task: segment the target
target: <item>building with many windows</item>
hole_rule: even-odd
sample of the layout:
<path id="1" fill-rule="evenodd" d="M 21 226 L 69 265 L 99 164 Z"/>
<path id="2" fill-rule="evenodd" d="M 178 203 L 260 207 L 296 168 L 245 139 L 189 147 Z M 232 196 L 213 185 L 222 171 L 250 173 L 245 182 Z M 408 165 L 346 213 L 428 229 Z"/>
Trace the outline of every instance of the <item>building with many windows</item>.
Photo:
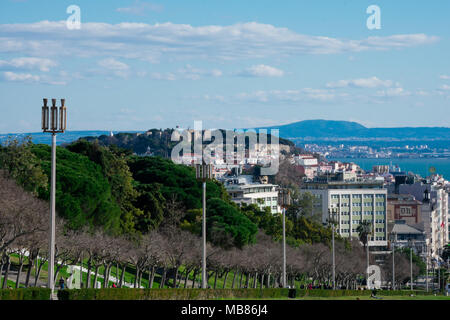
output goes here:
<path id="1" fill-rule="evenodd" d="M 322 176 L 310 181 L 306 181 L 302 187 L 301 192 L 308 192 L 314 195 L 316 199 L 314 207 L 314 213 L 322 215 L 322 223 L 326 224 L 329 218 L 334 214 L 334 219 L 337 223 L 337 232 L 343 237 L 349 237 L 358 238 L 359 234 L 356 230 L 362 221 L 370 221 L 372 226 L 372 233 L 369 242 L 369 246 L 384 248 L 387 246 L 387 218 L 386 214 L 387 202 L 387 191 L 383 185 L 383 181 L 373 179 L 369 180 L 360 179 L 354 175 L 347 176 L 341 173 L 333 176 Z"/>
<path id="2" fill-rule="evenodd" d="M 248 175 L 240 175 L 240 176 L 221 179 L 225 188 L 230 196 L 232 201 L 239 204 L 243 203 L 250 204 L 256 204 L 263 211 L 267 206 L 273 214 L 281 213 L 281 209 L 278 203 L 278 186 L 268 183 L 254 182 L 252 176 Z"/>

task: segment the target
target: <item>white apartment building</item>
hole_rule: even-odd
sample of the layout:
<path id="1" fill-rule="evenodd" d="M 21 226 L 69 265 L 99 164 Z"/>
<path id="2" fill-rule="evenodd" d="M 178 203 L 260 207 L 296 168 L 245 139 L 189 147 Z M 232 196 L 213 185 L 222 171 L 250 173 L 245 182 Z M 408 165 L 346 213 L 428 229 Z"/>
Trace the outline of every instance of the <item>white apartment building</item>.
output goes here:
<path id="1" fill-rule="evenodd" d="M 237 177 L 228 178 L 223 181 L 225 187 L 233 202 L 240 204 L 242 203 L 251 204 L 255 204 L 262 210 L 267 207 L 269 207 L 272 214 L 281 213 L 281 209 L 278 203 L 278 186 L 276 185 L 253 182 L 252 176 L 246 175 L 242 175 Z"/>
<path id="2" fill-rule="evenodd" d="M 371 236 L 369 240 L 369 246 L 376 247 L 387 247 L 387 218 L 386 214 L 387 202 L 387 191 L 383 186 L 383 182 L 376 180 L 361 180 L 357 178 L 347 179 L 341 174 L 339 178 L 327 177 L 319 177 L 312 181 L 306 181 L 300 192 L 308 192 L 314 195 L 316 199 L 313 214 L 321 214 L 324 225 L 334 212 L 334 218 L 337 222 L 337 232 L 343 237 L 359 238 L 359 234 L 356 230 L 360 223 L 367 220 L 371 222 L 373 228 Z"/>

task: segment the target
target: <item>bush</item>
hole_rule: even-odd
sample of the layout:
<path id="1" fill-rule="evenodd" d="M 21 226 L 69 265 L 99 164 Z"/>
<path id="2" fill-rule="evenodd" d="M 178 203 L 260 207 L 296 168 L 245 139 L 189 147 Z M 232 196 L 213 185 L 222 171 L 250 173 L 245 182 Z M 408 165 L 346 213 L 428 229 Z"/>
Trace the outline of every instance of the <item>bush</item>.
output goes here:
<path id="1" fill-rule="evenodd" d="M 50 296 L 51 290 L 46 288 L 21 288 L 19 289 L 0 289 L 0 300 L 50 300 Z"/>
<path id="2" fill-rule="evenodd" d="M 259 299 L 264 298 L 268 299 L 281 298 L 287 298 L 289 289 L 209 289 L 205 290 L 201 289 L 143 289 L 121 288 L 108 288 L 106 289 L 68 289 L 58 291 L 58 299 L 61 300 L 197 300 L 220 299 L 231 299 L 235 298 L 242 299 Z"/>
<path id="3" fill-rule="evenodd" d="M 276 299 L 292 297 L 293 292 L 289 295 L 291 289 L 283 288 L 247 289 L 175 289 L 171 288 L 167 289 L 144 289 L 122 288 L 107 288 L 105 289 L 68 289 L 58 291 L 58 299 L 61 300 L 204 300 L 227 299 Z M 368 296 L 373 292 L 370 290 L 333 290 L 315 289 L 311 290 L 301 289 L 296 289 L 295 293 L 297 297 L 331 297 L 354 296 Z M 405 291 L 377 290 L 377 296 L 408 295 L 412 293 L 415 295 L 421 295 L 432 294 L 424 291 Z"/>

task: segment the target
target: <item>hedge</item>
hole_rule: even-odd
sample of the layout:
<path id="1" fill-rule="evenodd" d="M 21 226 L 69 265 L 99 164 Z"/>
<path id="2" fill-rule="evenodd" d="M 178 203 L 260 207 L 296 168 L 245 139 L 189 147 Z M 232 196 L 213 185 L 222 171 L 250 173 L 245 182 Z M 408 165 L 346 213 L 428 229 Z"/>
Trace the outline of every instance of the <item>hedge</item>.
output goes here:
<path id="1" fill-rule="evenodd" d="M 226 299 L 266 299 L 289 298 L 289 289 L 285 288 L 245 289 L 143 289 L 123 288 L 89 289 L 67 289 L 58 291 L 58 299 L 61 300 L 203 300 Z M 371 290 L 329 290 L 315 289 L 311 290 L 301 289 L 296 289 L 296 297 L 303 297 L 307 296 L 314 297 L 367 296 L 371 294 Z M 420 295 L 433 294 L 423 291 L 400 291 L 378 290 L 376 294 L 380 296 L 405 295 Z"/>
<path id="2" fill-rule="evenodd" d="M 51 290 L 46 288 L 22 288 L 18 289 L 0 289 L 0 300 L 50 300 Z"/>
<path id="3" fill-rule="evenodd" d="M 308 290 L 302 289 L 304 290 L 297 290 L 297 296 L 304 297 L 304 296 L 317 297 L 331 297 L 354 296 L 370 296 L 373 290 L 328 290 L 318 289 Z M 431 295 L 432 292 L 421 291 L 417 290 L 418 291 L 404 290 L 377 290 L 377 296 L 408 296 L 412 294 L 416 296 L 419 295 Z"/>
<path id="4" fill-rule="evenodd" d="M 61 300 L 197 300 L 220 299 L 260 299 L 265 298 L 269 299 L 280 298 L 288 298 L 289 289 L 205 289 L 144 289 L 122 288 L 109 288 L 105 289 L 67 289 L 58 291 L 58 299 Z"/>

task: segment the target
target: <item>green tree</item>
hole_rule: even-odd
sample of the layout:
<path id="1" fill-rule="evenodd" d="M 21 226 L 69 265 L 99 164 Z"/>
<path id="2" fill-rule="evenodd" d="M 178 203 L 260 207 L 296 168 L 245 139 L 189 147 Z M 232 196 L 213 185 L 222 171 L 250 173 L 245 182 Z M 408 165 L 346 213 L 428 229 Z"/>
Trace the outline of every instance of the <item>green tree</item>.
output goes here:
<path id="1" fill-rule="evenodd" d="M 13 179 L 27 191 L 37 194 L 39 188 L 44 188 L 43 189 L 47 188 L 47 184 L 48 178 L 41 168 L 38 159 L 31 151 L 32 141 L 30 136 L 26 136 L 21 142 L 17 139 L 9 139 L 4 143 L 5 147 L 0 147 L 0 167 L 6 170 Z"/>
<path id="2" fill-rule="evenodd" d="M 140 208 L 136 208 L 134 204 L 139 194 L 133 185 L 134 181 L 126 160 L 126 156 L 129 155 L 129 151 L 113 145 L 106 147 L 99 145 L 97 140 L 92 143 L 82 139 L 67 146 L 67 149 L 78 154 L 85 155 L 92 161 L 101 166 L 103 174 L 108 180 L 111 190 L 111 194 L 120 208 L 121 212 L 121 227 L 124 232 L 131 233 L 136 229 L 143 230 L 142 221 L 142 217 L 146 214 Z M 140 219 L 140 227 L 135 228 L 136 219 Z"/>
<path id="3" fill-rule="evenodd" d="M 368 244 L 369 236 L 372 232 L 372 224 L 369 222 L 371 221 L 364 220 L 366 221 L 361 221 L 361 222 L 356 229 L 356 231 L 359 235 L 359 239 L 363 244 L 363 245 L 365 249 Z"/>
<path id="4" fill-rule="evenodd" d="M 244 246 L 255 242 L 255 236 L 257 232 L 257 226 L 252 222 L 234 206 L 218 198 L 212 198 L 207 201 L 207 236 L 213 244 L 228 248 L 233 245 L 240 248 Z"/>
<path id="5" fill-rule="evenodd" d="M 58 214 L 68 220 L 68 226 L 74 229 L 78 229 L 85 225 L 97 226 L 101 226 L 106 230 L 113 233 L 120 233 L 120 219 L 121 211 L 114 199 L 111 192 L 111 188 L 99 165 L 91 161 L 86 156 L 75 153 L 61 147 L 57 147 L 56 151 L 57 165 L 56 169 L 57 173 L 56 178 L 56 206 Z M 42 169 L 49 177 L 51 168 L 51 147 L 46 145 L 31 145 L 31 151 L 39 160 Z M 38 189 L 40 198 L 48 200 L 50 196 L 48 187 Z"/>

